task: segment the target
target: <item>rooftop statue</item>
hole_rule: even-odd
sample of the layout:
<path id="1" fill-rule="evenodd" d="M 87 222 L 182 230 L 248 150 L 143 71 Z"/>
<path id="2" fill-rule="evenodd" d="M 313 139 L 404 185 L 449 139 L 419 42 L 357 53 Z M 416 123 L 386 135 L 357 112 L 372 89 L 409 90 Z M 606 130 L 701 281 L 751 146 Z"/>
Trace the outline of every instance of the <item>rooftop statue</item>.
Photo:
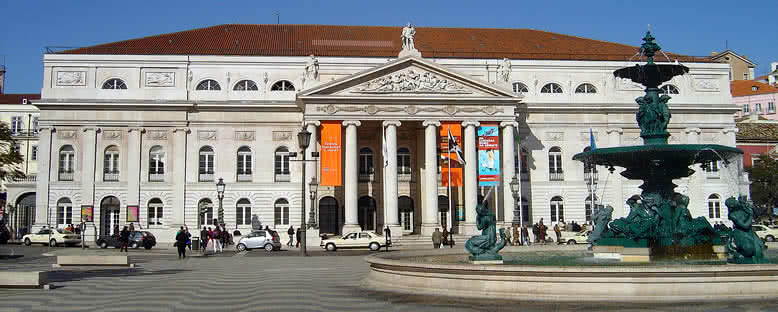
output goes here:
<path id="1" fill-rule="evenodd" d="M 495 215 L 491 212 L 486 203 L 481 203 L 476 208 L 477 217 L 476 218 L 477 229 L 481 230 L 481 235 L 472 236 L 465 244 L 466 250 L 471 253 L 470 261 L 500 261 L 503 259 L 499 252 L 505 245 L 506 241 L 504 229 L 499 230 L 501 240 L 498 244 L 496 234 L 496 220 Z"/>
<path id="2" fill-rule="evenodd" d="M 403 50 L 410 51 L 416 50 L 414 43 L 414 37 L 416 33 L 415 27 L 410 23 L 409 23 L 403 28 L 402 32 L 401 37 L 402 38 Z"/>

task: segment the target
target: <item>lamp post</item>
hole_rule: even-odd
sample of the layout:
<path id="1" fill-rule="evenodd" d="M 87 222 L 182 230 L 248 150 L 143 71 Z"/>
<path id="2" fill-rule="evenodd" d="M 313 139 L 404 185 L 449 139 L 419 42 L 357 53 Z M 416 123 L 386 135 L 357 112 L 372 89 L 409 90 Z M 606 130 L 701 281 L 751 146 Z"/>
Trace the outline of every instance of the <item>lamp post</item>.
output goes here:
<path id="1" fill-rule="evenodd" d="M 317 192 L 318 184 L 314 176 L 309 184 L 309 192 L 311 203 L 310 209 L 309 216 L 308 226 L 315 229 L 318 228 L 316 217 L 315 208 L 315 201 L 317 196 Z"/>
<path id="2" fill-rule="evenodd" d="M 514 175 L 510 183 L 509 183 L 512 195 L 514 199 L 514 210 L 516 210 L 516 206 L 521 204 L 519 203 L 521 190 L 520 187 L 520 183 L 519 179 L 517 179 L 516 175 Z M 519 223 L 521 223 L 521 213 L 520 211 L 519 218 Z M 515 219 L 515 212 L 514 214 L 514 221 Z"/>
<path id="3" fill-rule="evenodd" d="M 223 217 L 224 213 L 223 208 L 223 203 L 224 193 L 226 185 L 223 180 L 223 178 L 219 178 L 218 182 L 216 184 L 218 200 L 219 200 L 218 215 L 218 219 L 219 225 L 223 224 L 224 222 Z"/>
<path id="4" fill-rule="evenodd" d="M 300 255 L 303 256 L 307 256 L 306 239 L 306 232 L 305 209 L 305 193 L 306 167 L 305 163 L 306 157 L 305 151 L 308 147 L 310 142 L 311 132 L 307 131 L 304 127 L 298 134 L 298 143 L 301 150 L 302 158 L 302 165 L 301 190 L 302 194 L 301 199 L 301 214 L 300 237 L 298 237 L 301 244 Z"/>

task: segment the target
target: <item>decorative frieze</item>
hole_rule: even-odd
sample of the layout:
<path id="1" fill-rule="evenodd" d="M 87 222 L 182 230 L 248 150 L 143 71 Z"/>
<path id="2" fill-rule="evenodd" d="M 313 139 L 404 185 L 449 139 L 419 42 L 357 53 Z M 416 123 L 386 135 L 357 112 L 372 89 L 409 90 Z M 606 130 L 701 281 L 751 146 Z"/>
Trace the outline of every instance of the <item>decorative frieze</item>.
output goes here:
<path id="1" fill-rule="evenodd" d="M 75 138 L 76 134 L 76 131 L 71 129 L 65 130 L 57 129 L 56 134 L 57 132 L 57 138 L 64 139 L 70 139 Z"/>
<path id="2" fill-rule="evenodd" d="M 146 72 L 145 75 L 145 87 L 171 87 L 175 86 L 175 72 Z"/>
<path id="3" fill-rule="evenodd" d="M 121 139 L 122 135 L 122 134 L 120 130 L 104 130 L 103 129 L 102 134 L 103 139 L 110 140 L 116 140 Z"/>
<path id="4" fill-rule="evenodd" d="M 58 71 L 56 77 L 56 86 L 86 86 L 86 71 Z"/>
<path id="5" fill-rule="evenodd" d="M 715 92 L 719 91 L 720 87 L 719 86 L 719 81 L 714 79 L 694 79 L 694 87 L 696 91 L 707 92 Z"/>
<path id="6" fill-rule="evenodd" d="M 473 92 L 469 91 L 461 84 L 433 73 L 416 68 L 410 68 L 410 69 L 399 71 L 386 76 L 375 79 L 357 86 L 353 92 L 360 93 L 382 94 L 387 93 L 432 93 L 455 94 L 468 94 Z"/>
<path id="7" fill-rule="evenodd" d="M 168 132 L 164 130 L 149 130 L 147 135 L 148 139 L 153 140 L 167 140 L 168 136 Z"/>
<path id="8" fill-rule="evenodd" d="M 217 132 L 212 130 L 201 130 L 197 132 L 199 141 L 200 140 L 216 140 L 217 138 Z"/>
<path id="9" fill-rule="evenodd" d="M 546 135 L 546 140 L 549 141 L 563 141 L 564 139 L 564 132 L 547 132 Z"/>
<path id="10" fill-rule="evenodd" d="M 255 131 L 235 131 L 235 140 L 242 141 L 254 141 L 255 139 Z"/>
<path id="11" fill-rule="evenodd" d="M 286 141 L 292 138 L 292 131 L 273 131 L 272 133 L 272 137 L 273 141 Z"/>
<path id="12" fill-rule="evenodd" d="M 617 78 L 616 81 L 617 88 L 618 90 L 629 91 L 641 91 L 645 89 L 645 87 L 626 78 Z"/>
<path id="13" fill-rule="evenodd" d="M 329 104 L 329 105 L 316 107 L 316 112 L 324 112 L 331 115 L 341 112 L 363 112 L 372 115 L 383 112 L 404 112 L 410 115 L 415 115 L 421 112 L 436 113 L 444 113 L 452 116 L 461 113 L 481 113 L 489 115 L 493 115 L 505 112 L 504 107 L 498 106 L 479 106 L 481 107 L 446 105 L 424 106 L 411 105 L 403 106 L 384 106 L 368 105 L 364 106 L 356 105 L 338 105 Z"/>

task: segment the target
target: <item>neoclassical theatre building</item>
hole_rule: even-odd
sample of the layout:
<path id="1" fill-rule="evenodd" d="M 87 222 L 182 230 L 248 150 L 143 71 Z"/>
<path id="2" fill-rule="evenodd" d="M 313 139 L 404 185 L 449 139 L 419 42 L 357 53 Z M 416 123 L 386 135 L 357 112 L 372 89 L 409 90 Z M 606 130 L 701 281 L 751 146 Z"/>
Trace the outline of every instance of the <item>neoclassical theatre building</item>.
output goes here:
<path id="1" fill-rule="evenodd" d="M 92 216 L 88 236 L 109 234 L 131 222 L 155 233 L 159 241 L 171 241 L 180 225 L 210 224 L 220 215 L 216 181 L 225 181 L 222 218 L 228 229 L 250 230 L 252 218 L 282 232 L 307 218 L 309 244 L 318 244 L 318 233 L 339 233 L 357 228 L 380 231 L 388 226 L 396 239 L 428 236 L 436 228 L 448 227 L 458 234 L 475 233 L 475 207 L 479 200 L 487 201 L 502 226 L 524 223 L 588 222 L 591 218 L 593 201 L 614 206 L 616 217 L 626 215 L 624 200 L 640 193 L 639 181 L 629 181 L 605 167 L 591 168 L 570 158 L 590 146 L 591 136 L 599 147 L 642 144 L 634 116 L 643 87 L 613 77 L 613 70 L 642 62 L 636 47 L 642 34 L 637 31 L 632 46 L 528 29 L 495 29 L 298 25 L 222 25 L 45 54 L 42 99 L 34 103 L 40 108 L 40 144 L 35 225 L 81 223 L 82 209 Z M 727 64 L 668 53 L 666 59 L 689 66 L 690 72 L 661 86 L 672 98 L 671 143 L 713 143 L 735 146 L 734 106 L 730 96 Z M 676 181 L 678 191 L 691 197 L 691 213 L 718 221 L 726 221 L 725 198 L 744 192 L 747 187 L 736 163 L 696 167 L 693 177 Z M 305 163 L 296 137 L 303 127 L 312 133 Z M 515 198 L 509 184 L 516 177 L 522 191 Z M 450 148 L 461 148 L 461 160 Z"/>

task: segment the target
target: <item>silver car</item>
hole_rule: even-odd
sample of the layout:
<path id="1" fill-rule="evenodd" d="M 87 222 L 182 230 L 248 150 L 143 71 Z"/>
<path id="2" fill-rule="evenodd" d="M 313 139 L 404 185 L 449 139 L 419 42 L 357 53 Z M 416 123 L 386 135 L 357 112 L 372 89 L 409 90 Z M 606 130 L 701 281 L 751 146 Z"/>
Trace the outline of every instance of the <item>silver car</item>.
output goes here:
<path id="1" fill-rule="evenodd" d="M 238 243 L 236 247 L 238 251 L 242 251 L 254 249 L 261 248 L 265 249 L 267 251 L 280 250 L 281 246 L 280 238 L 276 231 L 261 230 L 259 231 L 254 231 L 241 238 Z"/>

